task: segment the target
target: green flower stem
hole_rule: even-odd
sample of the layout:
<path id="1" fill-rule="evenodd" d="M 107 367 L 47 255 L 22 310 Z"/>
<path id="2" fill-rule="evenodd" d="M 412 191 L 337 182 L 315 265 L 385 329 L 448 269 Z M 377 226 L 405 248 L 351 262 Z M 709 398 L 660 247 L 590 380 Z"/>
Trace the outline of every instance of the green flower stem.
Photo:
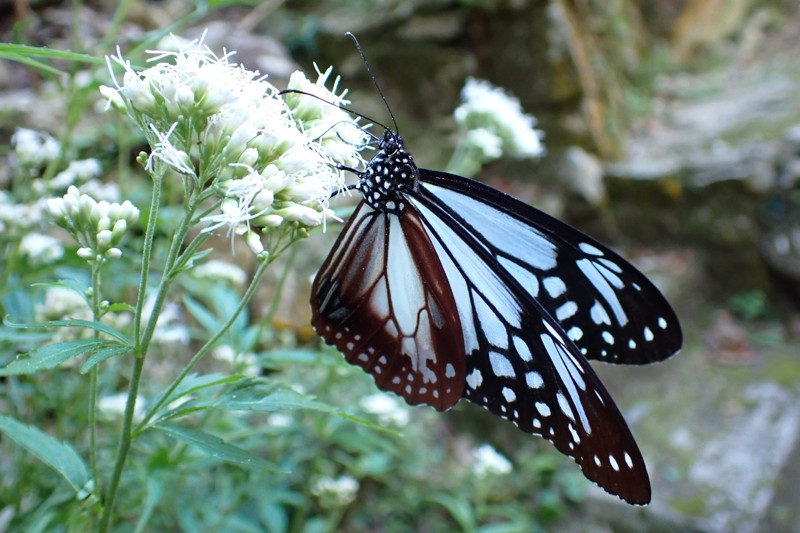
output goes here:
<path id="1" fill-rule="evenodd" d="M 163 183 L 163 172 L 158 172 L 153 178 L 153 194 L 150 204 L 150 214 L 147 221 L 147 229 L 145 233 L 141 275 L 139 282 L 139 293 L 136 303 L 136 312 L 133 322 L 134 353 L 135 357 L 128 392 L 128 398 L 125 408 L 116 458 L 103 505 L 103 514 L 100 519 L 100 531 L 107 532 L 111 526 L 111 519 L 118 488 L 131 444 L 131 430 L 133 426 L 133 417 L 147 349 L 147 344 L 140 341 L 141 323 L 148 277 L 159 210 Z M 153 329 L 160 309 L 154 306 L 147 329 Z M 167 278 L 162 278 L 158 293 L 166 292 Z M 180 235 L 180 227 L 171 248 L 176 249 L 175 241 L 184 237 Z M 165 269 L 170 265 L 168 261 Z"/>
<path id="2" fill-rule="evenodd" d="M 225 323 L 197 352 L 187 364 L 181 372 L 164 392 L 153 406 L 146 414 L 134 432 L 134 436 L 140 434 L 154 416 L 167 402 L 173 392 L 217 342 L 229 329 L 249 303 L 257 288 L 259 283 L 267 268 L 281 253 L 276 252 L 260 263 L 247 290 L 236 309 Z"/>
<path id="3" fill-rule="evenodd" d="M 96 364 L 90 371 L 89 409 L 90 445 L 90 465 L 95 494 L 101 494 L 101 489 L 97 464 L 97 441 L 96 437 L 97 429 L 98 373 L 98 367 Z M 100 321 L 102 314 L 100 307 L 101 297 L 101 276 L 102 260 L 92 262 L 92 278 L 91 282 L 92 298 L 92 306 L 93 317 L 96 322 Z M 94 338 L 99 338 L 99 330 L 94 330 Z"/>

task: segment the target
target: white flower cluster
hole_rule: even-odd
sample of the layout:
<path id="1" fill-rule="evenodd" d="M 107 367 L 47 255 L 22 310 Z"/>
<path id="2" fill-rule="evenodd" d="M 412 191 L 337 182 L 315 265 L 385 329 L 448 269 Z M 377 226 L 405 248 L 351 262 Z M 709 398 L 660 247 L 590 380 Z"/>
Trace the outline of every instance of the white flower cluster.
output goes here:
<path id="1" fill-rule="evenodd" d="M 472 466 L 473 473 L 479 478 L 484 478 L 493 475 L 503 475 L 512 472 L 512 466 L 509 460 L 494 449 L 491 445 L 486 444 L 480 446 L 473 451 L 474 462 Z"/>
<path id="2" fill-rule="evenodd" d="M 96 200 L 88 195 L 80 193 L 77 187 L 71 185 L 63 198 L 54 198 L 47 201 L 49 212 L 57 224 L 67 230 L 81 247 L 77 252 L 80 257 L 91 262 L 120 257 L 122 251 L 117 248 L 125 234 L 129 225 L 135 223 L 139 216 L 139 211 L 131 202 L 126 200 L 122 204 Z"/>
<path id="3" fill-rule="evenodd" d="M 58 158 L 61 152 L 61 147 L 59 142 L 47 133 L 41 133 L 30 129 L 20 128 L 13 134 L 11 139 L 18 165 L 22 167 L 39 168 L 43 167 Z"/>
<path id="4" fill-rule="evenodd" d="M 328 509 L 345 507 L 354 501 L 359 488 L 359 484 L 357 480 L 351 476 L 347 475 L 343 475 L 337 478 L 324 477 L 318 480 L 312 488 L 311 492 L 319 498 L 321 506 Z"/>
<path id="5" fill-rule="evenodd" d="M 484 80 L 478 80 L 469 78 L 462 90 L 462 104 L 453 112 L 456 122 L 467 137 L 466 142 L 483 157 L 484 162 L 499 158 L 504 153 L 513 157 L 524 158 L 541 156 L 544 151 L 541 141 L 542 132 L 535 129 L 535 118 L 524 113 L 518 100 L 501 89 Z"/>
<path id="6" fill-rule="evenodd" d="M 213 350 L 212 355 L 215 359 L 226 363 L 238 371 L 247 375 L 256 376 L 260 374 L 261 370 L 257 355 L 252 352 L 243 353 L 226 344 L 217 347 Z"/>
<path id="7" fill-rule="evenodd" d="M 48 133 L 40 132 L 20 127 L 12 136 L 12 142 L 14 146 L 15 166 L 27 176 L 35 178 L 41 175 L 44 168 L 59 157 L 62 149 L 60 143 Z M 39 196 L 56 191 L 61 192 L 71 185 L 93 182 L 102 175 L 102 167 L 97 159 L 90 158 L 82 160 L 71 161 L 68 165 L 49 180 L 34 179 L 31 183 L 31 187 L 34 193 Z"/>
<path id="8" fill-rule="evenodd" d="M 256 253 L 260 252 L 259 236 L 253 233 L 253 228 L 267 230 L 288 224 L 295 228 L 321 225 L 332 213 L 328 208 L 328 197 L 344 184 L 338 164 L 354 165 L 363 162 L 358 154 L 366 139 L 364 132 L 350 117 L 334 105 L 327 105 L 313 98 L 294 95 L 284 101 L 277 89 L 259 74 L 229 61 L 232 54 L 217 56 L 201 40 L 179 44 L 177 52 L 154 51 L 151 60 L 157 64 L 139 72 L 119 53 L 109 59 L 109 68 L 115 63 L 125 68 L 121 82 L 115 79 L 115 87 L 102 87 L 101 91 L 109 100 L 109 105 L 127 113 L 145 131 L 152 148 L 147 165 L 148 170 L 168 169 L 194 180 L 197 189 L 212 189 L 222 201 L 219 212 L 204 217 L 207 232 L 226 226 L 231 234 L 246 235 L 246 240 Z M 344 103 L 341 97 L 326 89 L 325 84 L 330 74 L 328 69 L 314 84 L 298 72 L 293 75 L 290 88 L 299 88 L 338 104 Z"/>
<path id="9" fill-rule="evenodd" d="M 111 419 L 121 418 L 124 414 L 127 403 L 128 397 L 127 393 L 119 393 L 101 397 L 97 406 L 99 412 L 104 418 Z M 134 410 L 134 421 L 141 421 L 144 416 L 145 409 L 147 402 L 142 396 L 137 396 L 135 401 Z"/>
<path id="10" fill-rule="evenodd" d="M 64 256 L 64 250 L 59 241 L 55 238 L 49 235 L 34 232 L 25 234 L 20 243 L 20 249 L 23 255 L 28 259 L 28 263 L 32 266 L 38 266 L 48 264 L 56 261 Z"/>
<path id="11" fill-rule="evenodd" d="M 217 282 L 224 282 L 236 287 L 241 287 L 246 283 L 248 276 L 246 272 L 240 267 L 227 261 L 213 259 L 199 265 L 191 271 L 193 276 L 199 279 L 206 279 Z"/>
<path id="12" fill-rule="evenodd" d="M 188 328 L 185 324 L 185 319 L 180 304 L 175 301 L 165 301 L 157 318 L 155 331 L 152 338 L 153 342 L 163 345 L 188 345 L 190 341 L 190 333 Z M 142 314 L 142 318 L 144 322 L 149 322 L 151 318 L 156 301 L 155 294 L 150 293 L 147 297 L 144 303 Z"/>
<path id="13" fill-rule="evenodd" d="M 369 413 L 377 415 L 379 422 L 383 425 L 393 425 L 397 427 L 405 427 L 409 421 L 409 410 L 395 398 L 384 393 L 376 393 L 362 399 L 359 404 L 363 410 Z"/>
<path id="14" fill-rule="evenodd" d="M 30 204 L 21 203 L 17 202 L 13 196 L 5 191 L 0 191 L 0 233 L 6 238 L 21 237 L 31 231 L 38 230 L 44 220 L 47 210 L 45 200 L 38 200 Z"/>

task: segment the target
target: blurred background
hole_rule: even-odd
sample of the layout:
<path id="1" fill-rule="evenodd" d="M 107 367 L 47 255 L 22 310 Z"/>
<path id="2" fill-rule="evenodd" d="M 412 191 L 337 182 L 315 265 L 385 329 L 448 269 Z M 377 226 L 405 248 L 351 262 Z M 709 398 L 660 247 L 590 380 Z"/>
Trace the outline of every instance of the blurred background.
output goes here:
<path id="1" fill-rule="evenodd" d="M 346 30 L 357 35 L 409 148 L 422 168 L 444 168 L 452 155 L 458 131 L 452 115 L 467 77 L 485 79 L 515 95 L 543 132 L 546 155 L 536 160 L 502 159 L 484 166 L 478 178 L 572 224 L 618 250 L 655 281 L 675 307 L 685 330 L 685 348 L 676 358 L 648 368 L 596 367 L 630 425 L 649 467 L 654 501 L 648 508 L 629 507 L 584 480 L 576 466 L 549 446 L 472 406 L 462 405 L 444 414 L 389 403 L 402 420 L 380 421 L 381 409 L 363 403 L 377 392 L 371 379 L 322 346 L 309 325 L 309 281 L 332 245 L 337 229 L 313 234 L 289 259 L 292 268 L 276 270 L 250 311 L 254 321 L 268 314 L 270 327 L 254 348 L 260 372 L 295 383 L 322 401 L 342 406 L 355 405 L 395 431 L 387 435 L 346 420 L 311 414 L 261 421 L 239 437 L 293 473 L 248 475 L 246 482 L 221 471 L 187 489 L 192 495 L 163 494 L 153 512 L 152 527 L 202 531 L 478 531 L 800 531 L 800 194 L 800 6 L 792 0 L 472 0 L 186 1 L 79 2 L 0 0 L 0 41 L 86 53 L 100 57 L 119 47 L 135 63 L 170 31 L 189 39 L 203 34 L 211 50 L 236 50 L 235 61 L 266 74 L 280 88 L 297 67 L 309 74 L 332 65 L 348 91 L 351 108 L 384 124 L 391 120 Z M 62 76 L 0 58 L 0 158 L 11 154 L 10 137 L 19 126 L 70 138 L 70 151 L 108 164 L 105 181 L 121 180 L 112 164 L 126 160 L 133 175 L 142 138 L 119 143 L 115 131 L 126 126 L 104 114 L 97 86 L 110 83 L 104 66 L 59 65 L 82 82 L 72 87 L 82 98 L 66 100 Z M 37 506 L 58 491 L 46 481 L 5 476 L 0 482 L 6 495 L 23 486 Z M 511 470 L 476 474 L 476 448 L 486 441 L 512 462 Z M 127 177 L 126 196 L 146 206 L 145 179 Z M 345 495 L 320 480 L 343 480 L 345 475 L 357 483 Z M 16 461 L 13 447 L 0 442 L 0 462 Z M 247 269 L 253 266 L 244 252 L 232 259 Z M 276 311 L 267 309 L 281 286 Z M 354 199 L 334 203 L 343 211 Z M 230 252 L 224 237 L 219 251 Z"/>

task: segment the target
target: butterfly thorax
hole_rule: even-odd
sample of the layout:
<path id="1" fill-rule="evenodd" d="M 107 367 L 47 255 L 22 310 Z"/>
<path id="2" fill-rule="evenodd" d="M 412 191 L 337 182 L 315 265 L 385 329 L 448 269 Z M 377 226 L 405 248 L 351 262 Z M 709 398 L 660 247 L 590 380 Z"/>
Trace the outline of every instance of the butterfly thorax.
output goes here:
<path id="1" fill-rule="evenodd" d="M 391 131 L 387 130 L 380 142 L 378 152 L 369 162 L 364 171 L 359 174 L 359 183 L 357 188 L 361 191 L 365 202 L 371 207 L 379 211 L 398 213 L 403 207 L 402 191 L 415 188 L 418 177 L 418 170 L 411 155 L 405 148 L 401 136 Z"/>

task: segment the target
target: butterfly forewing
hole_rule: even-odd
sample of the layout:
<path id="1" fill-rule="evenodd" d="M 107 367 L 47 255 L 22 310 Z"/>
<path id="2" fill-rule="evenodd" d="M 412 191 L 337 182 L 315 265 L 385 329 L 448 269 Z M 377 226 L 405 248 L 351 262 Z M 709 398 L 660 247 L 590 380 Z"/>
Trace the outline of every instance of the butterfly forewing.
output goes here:
<path id="1" fill-rule="evenodd" d="M 532 297 L 537 300 L 558 323 L 586 358 L 621 364 L 645 364 L 666 359 L 678 351 L 682 343 L 682 333 L 677 317 L 658 289 L 641 273 L 612 250 L 568 225 L 491 187 L 459 176 L 422 169 L 420 174 L 430 197 L 451 214 L 454 223 L 465 228 L 490 252 L 495 263 L 509 272 Z"/>
<path id="2" fill-rule="evenodd" d="M 401 212 L 402 216 L 377 211 L 362 203 L 343 231 L 332 253 L 320 269 L 312 288 L 314 299 L 312 323 L 325 340 L 340 349 L 350 363 L 360 366 L 372 375 L 380 388 L 399 394 L 411 404 L 427 403 L 440 410 L 450 407 L 462 397 L 465 380 L 464 344 L 457 310 L 450 287 L 434 249 L 415 212 Z"/>

